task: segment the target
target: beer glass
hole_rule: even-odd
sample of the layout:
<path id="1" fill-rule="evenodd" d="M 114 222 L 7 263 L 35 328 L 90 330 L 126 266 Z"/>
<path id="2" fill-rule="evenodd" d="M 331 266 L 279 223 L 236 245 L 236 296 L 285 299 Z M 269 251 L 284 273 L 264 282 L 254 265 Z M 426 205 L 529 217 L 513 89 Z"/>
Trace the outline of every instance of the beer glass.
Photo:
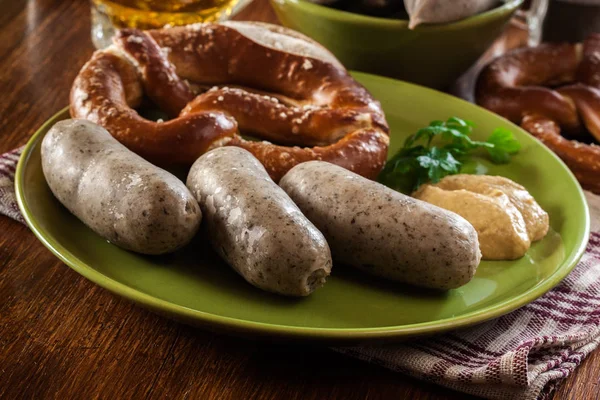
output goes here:
<path id="1" fill-rule="evenodd" d="M 143 29 L 157 28 L 169 26 L 185 25 L 200 22 L 222 21 L 232 17 L 252 0 L 91 0 L 92 40 L 96 48 L 103 48 L 109 45 L 116 28 L 131 27 Z"/>

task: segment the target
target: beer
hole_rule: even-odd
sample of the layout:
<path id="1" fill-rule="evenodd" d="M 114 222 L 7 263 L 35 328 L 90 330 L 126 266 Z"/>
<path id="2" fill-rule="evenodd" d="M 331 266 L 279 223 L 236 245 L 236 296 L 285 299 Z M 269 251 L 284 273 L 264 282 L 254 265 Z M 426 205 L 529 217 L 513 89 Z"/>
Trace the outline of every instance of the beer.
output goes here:
<path id="1" fill-rule="evenodd" d="M 236 13 L 247 4 L 250 0 L 91 0 L 92 14 L 92 40 L 97 48 L 103 48 L 110 44 L 110 40 L 116 28 L 131 27 L 143 29 L 147 29 L 190 24 L 200 22 L 218 21 L 227 19 Z"/>

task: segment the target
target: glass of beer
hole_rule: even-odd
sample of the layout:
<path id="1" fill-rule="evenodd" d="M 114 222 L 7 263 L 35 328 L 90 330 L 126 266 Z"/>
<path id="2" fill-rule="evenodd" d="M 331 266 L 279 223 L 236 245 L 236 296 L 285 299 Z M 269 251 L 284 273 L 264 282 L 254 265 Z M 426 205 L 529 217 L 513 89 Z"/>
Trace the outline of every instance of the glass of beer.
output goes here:
<path id="1" fill-rule="evenodd" d="M 130 27 L 143 29 L 160 28 L 166 26 L 184 25 L 201 22 L 208 22 L 225 20 L 233 16 L 252 0 L 91 0 L 92 26 L 92 40 L 96 48 L 103 48 L 109 45 L 115 29 Z"/>

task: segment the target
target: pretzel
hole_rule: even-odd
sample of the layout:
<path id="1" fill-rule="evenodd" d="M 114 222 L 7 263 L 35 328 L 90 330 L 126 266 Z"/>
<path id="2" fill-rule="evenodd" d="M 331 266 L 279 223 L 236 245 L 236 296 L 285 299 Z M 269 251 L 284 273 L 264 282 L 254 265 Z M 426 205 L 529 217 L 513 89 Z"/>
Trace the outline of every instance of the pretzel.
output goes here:
<path id="1" fill-rule="evenodd" d="M 311 39 L 288 29 L 269 24 L 250 22 L 226 22 L 218 24 L 197 24 L 183 27 L 146 31 L 127 29 L 119 31 L 110 47 L 96 52 L 80 72 L 71 88 L 71 117 L 88 119 L 103 126 L 118 140 L 133 151 L 160 165 L 191 164 L 203 153 L 215 147 L 233 145 L 247 149 L 261 161 L 273 179 L 278 180 L 294 165 L 311 160 L 322 160 L 337 164 L 368 178 L 375 178 L 385 163 L 389 141 L 389 129 L 380 105 L 363 86 L 354 80 L 332 54 Z M 155 122 L 142 117 L 133 109 L 140 106 L 144 94 L 172 119 Z M 263 141 L 250 140 L 241 135 L 250 135 Z"/>
<path id="2" fill-rule="evenodd" d="M 561 134 L 559 125 L 551 119 L 539 115 L 531 114 L 525 116 L 521 125 L 524 129 L 531 133 L 543 143 L 555 152 L 569 167 L 583 187 L 596 193 L 600 193 L 600 180 L 598 179 L 600 175 L 600 146 L 583 144 L 577 141 L 565 139 Z"/>
<path id="3" fill-rule="evenodd" d="M 481 73 L 476 86 L 476 100 L 478 104 L 520 125 L 556 153 L 572 170 L 584 188 L 600 193 L 600 147 L 594 144 L 587 144 L 574 140 L 568 140 L 562 136 L 563 132 L 573 137 L 580 135 L 585 128 L 596 140 L 600 142 L 600 34 L 592 34 L 582 43 L 543 44 L 537 47 L 518 49 L 498 58 L 490 63 Z"/>

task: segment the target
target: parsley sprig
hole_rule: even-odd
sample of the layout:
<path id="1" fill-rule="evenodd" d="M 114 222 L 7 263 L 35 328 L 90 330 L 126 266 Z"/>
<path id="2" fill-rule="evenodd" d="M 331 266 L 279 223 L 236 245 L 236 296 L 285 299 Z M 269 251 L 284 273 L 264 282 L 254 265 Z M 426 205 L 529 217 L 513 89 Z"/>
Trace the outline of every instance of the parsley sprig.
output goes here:
<path id="1" fill-rule="evenodd" d="M 520 144 L 514 137 L 510 130 L 503 128 L 496 128 L 485 142 L 473 140 L 470 136 L 474 127 L 473 123 L 456 117 L 452 117 L 445 121 L 434 121 L 407 138 L 403 146 L 385 166 L 379 177 L 379 181 L 395 189 L 405 192 L 410 192 L 417 189 L 421 184 L 428 182 L 437 183 L 445 176 L 459 173 L 464 162 L 479 149 L 485 149 L 491 161 L 497 164 L 508 163 L 512 154 L 517 153 L 520 149 Z"/>

